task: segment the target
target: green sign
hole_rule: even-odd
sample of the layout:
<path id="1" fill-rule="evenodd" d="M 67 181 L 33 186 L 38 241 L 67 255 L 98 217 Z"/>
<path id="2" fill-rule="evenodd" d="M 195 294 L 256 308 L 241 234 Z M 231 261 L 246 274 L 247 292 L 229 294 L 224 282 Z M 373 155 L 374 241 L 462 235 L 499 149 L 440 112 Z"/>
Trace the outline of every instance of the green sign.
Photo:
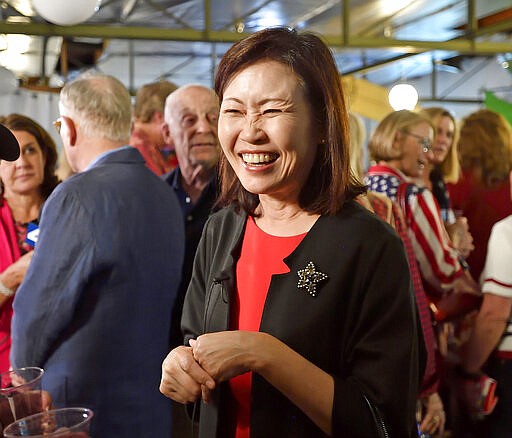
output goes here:
<path id="1" fill-rule="evenodd" d="M 512 103 L 508 102 L 497 97 L 492 92 L 486 91 L 485 94 L 484 104 L 487 108 L 503 115 L 512 127 Z"/>

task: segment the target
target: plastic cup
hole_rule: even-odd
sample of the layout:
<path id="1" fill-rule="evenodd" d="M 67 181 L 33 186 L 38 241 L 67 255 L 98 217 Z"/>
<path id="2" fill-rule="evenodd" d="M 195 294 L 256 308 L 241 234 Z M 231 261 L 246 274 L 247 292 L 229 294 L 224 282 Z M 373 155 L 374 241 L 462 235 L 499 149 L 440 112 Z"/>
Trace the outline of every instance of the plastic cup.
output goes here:
<path id="1" fill-rule="evenodd" d="M 16 421 L 5 428 L 4 433 L 5 438 L 27 437 L 36 438 L 88 438 L 90 425 L 93 414 L 92 410 L 86 408 L 74 407 L 51 410 L 26 417 Z"/>
<path id="2" fill-rule="evenodd" d="M 16 420 L 42 411 L 41 379 L 44 373 L 43 369 L 36 367 L 25 367 L 6 372 L 0 374 L 0 421 L 2 429 Z"/>

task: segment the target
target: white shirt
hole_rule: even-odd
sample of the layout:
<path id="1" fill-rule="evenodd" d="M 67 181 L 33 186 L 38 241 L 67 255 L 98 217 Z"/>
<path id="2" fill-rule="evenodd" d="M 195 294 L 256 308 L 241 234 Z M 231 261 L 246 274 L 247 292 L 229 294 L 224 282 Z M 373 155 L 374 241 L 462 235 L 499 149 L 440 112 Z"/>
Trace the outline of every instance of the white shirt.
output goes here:
<path id="1" fill-rule="evenodd" d="M 499 296 L 512 298 L 512 215 L 494 224 L 492 229 L 488 245 L 485 266 L 480 278 L 483 293 L 491 293 Z M 512 320 L 509 318 L 508 324 L 504 334 L 497 348 L 500 351 L 512 351 Z"/>

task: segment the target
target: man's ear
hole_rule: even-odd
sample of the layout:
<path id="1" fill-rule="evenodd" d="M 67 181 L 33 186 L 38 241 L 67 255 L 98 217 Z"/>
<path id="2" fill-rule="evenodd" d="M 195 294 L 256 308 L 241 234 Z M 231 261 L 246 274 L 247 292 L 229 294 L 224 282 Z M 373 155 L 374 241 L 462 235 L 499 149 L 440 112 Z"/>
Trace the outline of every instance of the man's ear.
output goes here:
<path id="1" fill-rule="evenodd" d="M 67 136 L 67 141 L 70 146 L 75 146 L 77 139 L 77 130 L 74 121 L 70 118 L 66 116 L 62 117 L 64 123 L 66 124 L 66 129 L 64 130 L 63 135 Z"/>
<path id="2" fill-rule="evenodd" d="M 164 122 L 162 125 L 162 133 L 165 144 L 169 145 L 173 145 L 173 141 L 168 124 Z"/>

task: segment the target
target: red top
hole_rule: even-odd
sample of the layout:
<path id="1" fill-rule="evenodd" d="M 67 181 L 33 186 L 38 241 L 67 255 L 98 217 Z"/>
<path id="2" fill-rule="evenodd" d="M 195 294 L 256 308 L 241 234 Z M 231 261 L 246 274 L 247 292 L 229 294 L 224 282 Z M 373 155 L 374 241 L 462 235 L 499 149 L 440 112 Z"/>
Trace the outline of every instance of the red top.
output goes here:
<path id="1" fill-rule="evenodd" d="M 489 188 L 482 185 L 475 181 L 469 171 L 464 171 L 462 177 L 457 184 L 447 184 L 452 204 L 454 210 L 462 210 L 463 216 L 467 217 L 470 232 L 473 236 L 475 249 L 470 254 L 467 260 L 474 278 L 478 281 L 484 266 L 487 250 L 487 246 L 492 227 L 495 223 L 506 217 L 512 213 L 512 204 L 510 200 L 510 183 L 508 177 L 501 183 Z"/>
<path id="2" fill-rule="evenodd" d="M 236 299 L 232 303 L 230 327 L 234 330 L 259 331 L 261 319 L 272 275 L 291 272 L 283 260 L 295 250 L 307 233 L 288 237 L 273 236 L 264 232 L 256 226 L 254 219 L 250 217 L 247 222 L 240 258 L 236 267 L 237 289 Z M 250 406 L 252 373 L 246 373 L 230 380 L 230 386 L 233 397 L 236 428 L 235 438 L 250 438 Z"/>

